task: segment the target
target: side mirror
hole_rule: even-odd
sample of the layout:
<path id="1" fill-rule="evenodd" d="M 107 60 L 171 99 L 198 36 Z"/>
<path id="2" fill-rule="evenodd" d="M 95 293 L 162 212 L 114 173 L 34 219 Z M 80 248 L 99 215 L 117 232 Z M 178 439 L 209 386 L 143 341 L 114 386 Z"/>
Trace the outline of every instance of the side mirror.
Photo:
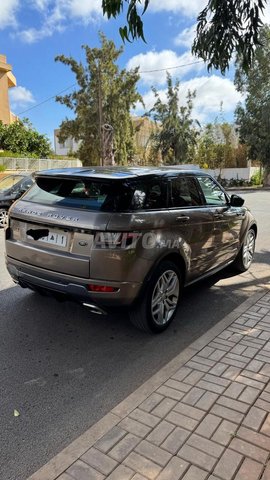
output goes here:
<path id="1" fill-rule="evenodd" d="M 230 205 L 234 207 L 239 207 L 243 206 L 243 205 L 245 201 L 244 199 L 239 196 L 235 194 L 231 195 L 230 201 Z"/>

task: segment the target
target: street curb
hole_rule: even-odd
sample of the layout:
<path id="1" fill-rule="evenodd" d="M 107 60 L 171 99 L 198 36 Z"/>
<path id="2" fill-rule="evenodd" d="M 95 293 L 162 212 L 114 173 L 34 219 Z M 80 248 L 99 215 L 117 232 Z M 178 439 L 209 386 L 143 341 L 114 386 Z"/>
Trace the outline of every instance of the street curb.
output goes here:
<path id="1" fill-rule="evenodd" d="M 243 313 L 265 295 L 266 292 L 270 289 L 270 285 L 265 285 L 225 317 L 207 332 L 200 337 L 178 355 L 115 407 L 107 414 L 53 458 L 36 472 L 27 479 L 30 480 L 55 480 L 80 457 L 114 426 L 129 414 L 158 388 L 173 375 L 188 361 L 233 322 Z"/>

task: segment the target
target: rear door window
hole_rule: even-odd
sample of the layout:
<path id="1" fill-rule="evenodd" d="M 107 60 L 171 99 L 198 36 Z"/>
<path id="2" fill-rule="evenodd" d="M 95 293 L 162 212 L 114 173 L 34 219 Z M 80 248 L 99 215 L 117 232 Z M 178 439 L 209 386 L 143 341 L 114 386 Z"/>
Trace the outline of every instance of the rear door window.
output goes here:
<path id="1" fill-rule="evenodd" d="M 189 207 L 194 206 L 198 206 L 202 205 L 202 201 L 196 182 L 194 178 L 190 176 L 183 176 L 183 175 L 171 179 L 171 197 L 170 206 L 173 208 Z"/>

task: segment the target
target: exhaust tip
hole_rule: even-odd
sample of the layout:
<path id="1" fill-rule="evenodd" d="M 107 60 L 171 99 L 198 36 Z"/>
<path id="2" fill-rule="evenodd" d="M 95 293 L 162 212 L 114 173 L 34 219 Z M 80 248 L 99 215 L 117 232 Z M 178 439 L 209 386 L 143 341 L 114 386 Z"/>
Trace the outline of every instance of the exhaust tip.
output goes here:
<path id="1" fill-rule="evenodd" d="M 83 307 L 84 306 L 90 309 L 91 312 L 99 315 L 107 315 L 107 312 L 99 307 L 95 305 L 87 303 L 83 303 Z"/>

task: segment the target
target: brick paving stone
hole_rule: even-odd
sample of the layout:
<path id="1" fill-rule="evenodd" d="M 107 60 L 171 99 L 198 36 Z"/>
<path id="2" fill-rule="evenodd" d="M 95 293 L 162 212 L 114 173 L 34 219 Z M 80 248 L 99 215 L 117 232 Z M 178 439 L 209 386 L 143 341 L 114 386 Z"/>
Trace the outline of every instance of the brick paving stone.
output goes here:
<path id="1" fill-rule="evenodd" d="M 264 410 L 269 413 L 270 413 L 270 403 L 264 400 L 259 398 L 256 402 L 255 405 L 256 406 Z"/>
<path id="2" fill-rule="evenodd" d="M 183 460 L 177 457 L 173 457 L 159 475 L 156 480 L 177 480 L 182 479 L 182 476 L 189 466 L 189 464 Z"/>
<path id="3" fill-rule="evenodd" d="M 208 373 L 209 374 L 204 375 L 203 380 L 209 382 L 225 387 L 227 387 L 230 385 L 230 381 L 224 378 L 220 378 L 216 376 L 212 375 Z"/>
<path id="4" fill-rule="evenodd" d="M 131 480 L 133 477 L 134 479 L 134 471 L 127 467 L 123 465 L 119 465 L 107 478 L 106 480 Z"/>
<path id="5" fill-rule="evenodd" d="M 197 370 L 203 372 L 207 372 L 209 371 L 211 367 L 209 366 L 203 365 L 192 360 L 188 362 L 189 367 L 195 370 Z"/>
<path id="6" fill-rule="evenodd" d="M 164 399 L 164 396 L 154 392 L 145 400 L 141 403 L 139 407 L 143 410 L 149 413 Z"/>
<path id="7" fill-rule="evenodd" d="M 66 473 L 71 475 L 72 478 L 76 480 L 102 480 L 106 477 L 82 461 L 78 459 L 75 463 L 68 468 Z"/>
<path id="8" fill-rule="evenodd" d="M 136 472 L 141 474 L 151 480 L 154 480 L 161 471 L 162 467 L 158 465 L 154 462 L 150 460 L 145 458 L 144 456 L 140 455 L 135 452 L 131 452 L 127 458 L 125 459 L 123 463 L 127 466 L 132 469 Z"/>
<path id="9" fill-rule="evenodd" d="M 57 480 L 74 480 L 74 477 L 72 477 L 69 475 L 65 473 L 64 472 L 63 474 L 59 476 Z"/>
<path id="10" fill-rule="evenodd" d="M 207 366 L 212 367 L 214 366 L 216 362 L 205 358 L 201 357 L 199 353 L 193 357 L 192 360 L 193 361 L 200 364 Z"/>
<path id="11" fill-rule="evenodd" d="M 217 404 L 213 406 L 210 412 L 227 420 L 238 423 L 241 422 L 244 417 L 244 415 L 236 411 L 230 409 L 226 407 L 219 405 L 217 405 Z"/>
<path id="12" fill-rule="evenodd" d="M 190 446 L 186 444 L 179 450 L 179 451 L 177 455 L 192 464 L 202 468 L 208 471 L 211 471 L 214 466 L 216 462 L 216 458 L 213 457 Z"/>
<path id="13" fill-rule="evenodd" d="M 247 376 L 240 375 L 234 380 L 240 383 L 244 384 L 248 386 L 253 386 L 251 387 L 257 388 L 261 390 L 264 388 L 264 384 L 261 382 L 247 377 Z"/>
<path id="14" fill-rule="evenodd" d="M 236 475 L 235 480 L 258 480 L 260 476 L 263 469 L 263 465 L 257 462 L 250 459 L 246 458 L 240 468 Z"/>
<path id="15" fill-rule="evenodd" d="M 217 338 L 224 340 L 226 340 L 231 336 L 231 332 L 227 331 L 229 330 L 225 330 L 219 334 Z"/>
<path id="16" fill-rule="evenodd" d="M 95 447 L 102 451 L 103 453 L 107 453 L 112 447 L 124 437 L 127 433 L 126 431 L 122 429 L 117 426 L 114 426 L 109 432 L 104 435 L 101 439 L 96 442 Z"/>
<path id="17" fill-rule="evenodd" d="M 165 440 L 176 427 L 172 424 L 164 420 L 154 428 L 154 430 L 145 438 L 149 441 L 154 444 L 158 446 L 162 444 L 161 443 L 165 441 Z"/>
<path id="18" fill-rule="evenodd" d="M 223 452 L 225 448 L 208 439 L 202 437 L 194 433 L 188 439 L 186 443 L 191 446 L 208 454 L 214 457 L 219 458 Z"/>
<path id="19" fill-rule="evenodd" d="M 128 417 L 126 417 L 119 423 L 119 427 L 122 428 L 128 432 L 138 436 L 141 437 L 145 437 L 151 430 L 151 428 L 139 422 Z"/>
<path id="20" fill-rule="evenodd" d="M 263 340 L 259 344 L 259 339 L 247 338 L 245 338 L 245 339 L 241 341 L 241 344 L 246 346 L 249 347 L 258 347 L 262 348 L 265 343 Z"/>
<path id="21" fill-rule="evenodd" d="M 219 385 L 209 382 L 203 381 L 205 380 L 200 380 L 197 385 L 198 387 L 214 393 L 222 394 L 224 392 L 225 388 L 224 386 Z"/>
<path id="22" fill-rule="evenodd" d="M 209 344 L 212 348 L 216 348 L 223 351 L 228 352 L 229 352 L 231 348 L 230 346 L 219 343 L 217 343 L 216 339 L 210 343 Z"/>
<path id="23" fill-rule="evenodd" d="M 251 347 L 247 347 L 245 351 L 244 351 L 242 355 L 246 356 L 247 357 L 252 358 L 258 353 L 259 349 L 260 348 Z"/>
<path id="24" fill-rule="evenodd" d="M 269 340 L 270 338 L 270 332 L 266 332 L 264 331 L 260 334 L 259 338 L 263 340 Z"/>
<path id="25" fill-rule="evenodd" d="M 212 392 L 205 392 L 195 405 L 196 407 L 197 408 L 208 411 L 212 406 L 214 404 L 218 397 L 218 394 L 216 394 Z"/>
<path id="26" fill-rule="evenodd" d="M 241 413 L 246 413 L 249 408 L 249 405 L 240 401 L 223 396 L 220 396 L 217 401 L 217 404 L 222 405 L 229 408 L 230 409 L 235 410 Z"/>
<path id="27" fill-rule="evenodd" d="M 205 412 L 196 408 L 192 406 L 186 405 L 181 402 L 180 402 L 175 405 L 174 410 L 176 412 L 196 420 L 200 420 L 204 417 L 205 413 Z"/>
<path id="28" fill-rule="evenodd" d="M 258 433 L 247 428 L 241 426 L 238 431 L 237 433 L 237 437 L 238 437 L 264 449 L 269 451 L 270 453 L 270 438 L 265 435 L 261 433 Z"/>
<path id="29" fill-rule="evenodd" d="M 208 358 L 215 350 L 212 348 L 208 346 L 204 347 L 199 353 L 199 355 L 202 357 Z"/>
<path id="30" fill-rule="evenodd" d="M 260 374 L 262 373 L 251 372 L 247 370 L 243 370 L 240 375 L 254 380 L 263 383 L 268 383 L 269 379 L 267 376 Z"/>
<path id="31" fill-rule="evenodd" d="M 239 345 L 234 346 L 233 349 L 231 349 L 230 353 L 237 354 L 237 355 L 241 355 L 243 351 L 247 348 L 245 345 L 237 344 Z"/>
<path id="32" fill-rule="evenodd" d="M 238 425 L 234 423 L 230 422 L 224 419 L 212 437 L 212 441 L 214 441 L 226 446 L 228 445 L 238 428 Z"/>
<path id="33" fill-rule="evenodd" d="M 222 359 L 225 354 L 224 351 L 220 350 L 221 349 L 216 349 L 209 357 L 210 360 L 219 361 Z"/>
<path id="34" fill-rule="evenodd" d="M 209 438 L 210 438 L 217 429 L 220 424 L 222 421 L 222 419 L 214 415 L 210 414 L 208 414 L 200 423 L 197 428 L 195 432 L 196 433 L 204 437 Z"/>
<path id="35" fill-rule="evenodd" d="M 258 461 L 258 462 L 265 463 L 266 460 L 269 452 L 263 449 L 252 444 L 242 440 L 238 438 L 233 438 L 232 442 L 230 444 L 230 449 L 234 450 L 243 455 L 250 458 Z"/>
<path id="36" fill-rule="evenodd" d="M 264 391 L 264 392 L 261 393 L 260 398 L 260 399 L 264 400 L 268 402 L 270 402 L 270 393 Z"/>
<path id="37" fill-rule="evenodd" d="M 166 419 L 167 421 L 172 423 L 176 425 L 177 426 L 182 427 L 188 430 L 192 431 L 197 427 L 198 423 L 198 421 L 184 415 L 180 414 L 176 412 L 171 412 L 167 415 Z"/>
<path id="38" fill-rule="evenodd" d="M 268 364 L 267 364 L 263 366 L 260 371 L 260 374 L 266 375 L 266 376 L 270 377 L 270 365 Z"/>
<path id="39" fill-rule="evenodd" d="M 229 449 L 227 449 L 224 453 L 216 466 L 213 473 L 224 480 L 231 480 L 235 474 L 241 462 L 242 462 L 243 456 L 238 453 L 233 451 Z"/>
<path id="40" fill-rule="evenodd" d="M 182 399 L 181 401 L 188 404 L 192 406 L 196 404 L 198 400 L 202 397 L 205 392 L 206 391 L 197 387 L 193 387 Z"/>
<path id="41" fill-rule="evenodd" d="M 137 408 L 129 414 L 129 417 L 146 425 L 153 428 L 154 427 L 159 423 L 160 419 L 149 413 L 143 411 L 138 408 Z"/>
<path id="42" fill-rule="evenodd" d="M 165 396 L 173 399 L 178 401 L 182 399 L 184 395 L 184 393 L 178 390 L 172 388 L 165 385 L 162 386 L 157 389 L 157 392 Z"/>
<path id="43" fill-rule="evenodd" d="M 270 436 L 270 414 L 268 414 L 262 426 L 260 431 L 264 434 Z"/>
<path id="44" fill-rule="evenodd" d="M 182 479 L 183 480 L 205 480 L 209 473 L 197 467 L 192 465 Z"/>
<path id="45" fill-rule="evenodd" d="M 228 352 L 230 353 L 227 353 L 225 358 L 228 359 L 228 358 L 234 360 L 235 362 L 239 362 L 245 364 L 245 365 L 250 361 L 247 359 L 242 357 L 242 355 L 239 355 L 235 354 Z"/>
<path id="46" fill-rule="evenodd" d="M 247 404 L 252 404 L 256 399 L 260 393 L 260 391 L 259 390 L 252 387 L 246 387 L 242 394 L 239 396 L 238 400 L 244 402 L 249 403 Z"/>
<path id="47" fill-rule="evenodd" d="M 243 421 L 243 425 L 257 431 L 259 430 L 262 424 L 266 417 L 267 413 L 263 410 L 254 406 L 252 406 L 246 417 L 245 417 Z"/>
<path id="48" fill-rule="evenodd" d="M 236 400 L 246 387 L 247 388 L 245 385 L 242 385 L 238 383 L 231 383 L 231 385 L 224 391 L 223 395 Z"/>
<path id="49" fill-rule="evenodd" d="M 192 386 L 174 379 L 172 378 L 165 383 L 165 385 L 176 390 L 179 390 L 180 392 L 187 393 L 192 387 Z M 203 373 L 202 374 L 203 376 Z M 186 379 L 185 380 L 186 382 Z"/>
<path id="50" fill-rule="evenodd" d="M 259 372 L 260 370 L 263 366 L 264 365 L 263 362 L 258 361 L 253 359 L 246 367 L 246 369 L 255 372 Z"/>
<path id="51" fill-rule="evenodd" d="M 224 363 L 231 366 L 240 368 L 241 369 L 245 368 L 247 362 L 238 361 L 226 356 L 222 359 L 223 363 Z"/>
<path id="52" fill-rule="evenodd" d="M 234 347 L 235 343 L 224 339 L 221 339 L 220 336 L 219 336 L 214 339 L 214 342 L 220 344 L 218 345 L 224 346 L 224 345 L 229 347 L 232 348 Z M 231 333 L 231 332 L 228 332 L 230 337 Z"/>
<path id="53" fill-rule="evenodd" d="M 226 378 L 232 381 L 234 381 L 240 373 L 241 371 L 241 369 L 237 367 L 233 366 L 229 366 L 226 371 L 222 374 L 222 377 Z"/>
<path id="54" fill-rule="evenodd" d="M 142 439 L 132 434 L 127 434 L 109 453 L 110 456 L 115 460 L 119 462 L 122 462 L 128 455 L 138 444 L 141 440 Z"/>
<path id="55" fill-rule="evenodd" d="M 269 465 L 267 465 L 261 480 L 270 480 L 270 463 L 267 464 Z"/>
<path id="56" fill-rule="evenodd" d="M 145 440 L 144 440 L 136 447 L 135 451 L 148 459 L 153 461 L 159 465 L 164 467 L 168 462 L 171 458 L 172 455 L 168 452 L 157 446 L 156 446 Z"/>
<path id="57" fill-rule="evenodd" d="M 190 434 L 190 432 L 182 428 L 178 427 L 175 428 L 175 429 L 167 438 L 162 444 L 161 447 L 166 450 L 170 452 L 172 454 L 176 454 L 182 446 Z"/>
<path id="58" fill-rule="evenodd" d="M 105 475 L 107 475 L 113 471 L 116 467 L 118 463 L 107 455 L 92 447 L 81 457 L 82 460 L 93 468 Z"/>
<path id="59" fill-rule="evenodd" d="M 187 383 L 192 386 L 196 384 L 203 376 L 205 372 L 193 371 L 185 378 L 184 382 Z"/>
<path id="60" fill-rule="evenodd" d="M 262 350 L 259 355 L 259 352 L 256 357 L 256 359 L 265 363 L 269 363 L 268 364 L 270 363 L 270 358 L 262 353 Z"/>
<path id="61" fill-rule="evenodd" d="M 228 367 L 226 364 L 221 363 L 217 363 L 214 367 L 213 366 L 209 372 L 209 374 L 215 375 L 219 376 L 223 374 L 224 372 Z"/>
<path id="62" fill-rule="evenodd" d="M 181 381 L 187 377 L 192 371 L 189 367 L 188 369 L 185 365 L 185 367 L 181 367 L 173 376 L 172 378 L 174 378 L 179 381 Z"/>
<path id="63" fill-rule="evenodd" d="M 131 480 L 147 480 L 146 477 L 143 476 L 137 473 L 132 478 Z"/>
<path id="64" fill-rule="evenodd" d="M 157 407 L 154 408 L 151 413 L 154 415 L 162 418 L 166 416 L 173 408 L 177 403 L 177 401 L 169 398 L 164 398 Z"/>

